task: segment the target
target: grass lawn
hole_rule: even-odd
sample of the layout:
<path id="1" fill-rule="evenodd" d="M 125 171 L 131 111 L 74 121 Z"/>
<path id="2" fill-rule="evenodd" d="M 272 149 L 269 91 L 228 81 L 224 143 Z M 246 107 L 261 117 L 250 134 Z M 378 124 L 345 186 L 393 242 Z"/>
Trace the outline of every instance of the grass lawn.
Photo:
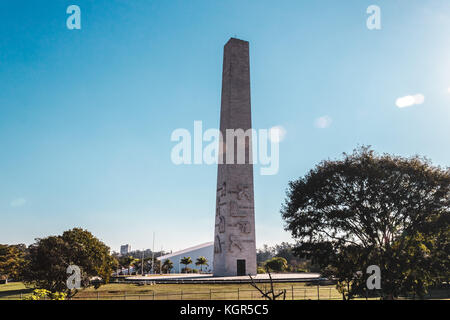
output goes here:
<path id="1" fill-rule="evenodd" d="M 159 284 L 153 285 L 119 284 L 111 283 L 102 286 L 98 289 L 91 287 L 81 290 L 73 299 L 77 299 L 138 300 L 179 300 L 183 299 L 190 300 L 224 300 L 231 299 L 252 300 L 262 299 L 261 294 L 249 284 Z M 317 299 L 317 286 L 308 286 L 303 283 L 276 283 L 274 286 L 275 290 L 286 289 L 286 299 L 292 299 L 293 294 L 295 299 Z M 33 289 L 25 287 L 24 283 L 16 282 L 0 285 L 0 300 L 11 299 L 19 299 L 31 293 Z M 334 286 L 320 286 L 319 290 L 321 299 L 341 299 L 341 295 L 336 290 Z M 265 286 L 269 289 L 269 284 L 260 284 L 261 288 Z"/>
<path id="2" fill-rule="evenodd" d="M 117 284 L 111 283 L 100 287 L 100 289 L 88 288 L 79 292 L 74 298 L 77 299 L 102 299 L 125 300 L 211 300 L 225 300 L 230 299 L 253 300 L 263 299 L 258 291 L 249 284 L 162 284 L 148 285 L 126 284 Z M 308 286 L 303 283 L 274 283 L 275 291 L 286 289 L 286 299 L 291 300 L 293 296 L 295 299 L 317 299 L 317 286 Z M 320 299 L 341 299 L 341 296 L 334 286 L 319 286 Z M 259 286 L 269 288 L 270 284 L 259 284 Z"/>
<path id="3" fill-rule="evenodd" d="M 73 298 L 83 300 L 95 299 L 108 300 L 204 300 L 225 300 L 229 299 L 252 300 L 262 300 L 261 294 L 249 284 L 161 284 L 151 285 L 121 284 L 112 283 L 102 286 L 98 289 L 91 287 L 82 290 Z M 304 283 L 275 283 L 274 287 L 276 291 L 286 289 L 286 300 L 305 300 L 303 299 L 317 300 L 317 286 L 309 286 Z M 17 300 L 30 294 L 34 289 L 26 288 L 24 284 L 19 282 L 14 282 L 6 284 L 0 284 L 0 300 L 11 299 Z M 333 285 L 329 286 L 319 286 L 319 294 L 321 300 L 341 300 L 342 297 Z M 429 299 L 448 299 L 448 290 L 434 290 L 433 297 L 425 297 Z M 270 284 L 259 284 L 259 286 L 269 288 Z"/>
<path id="4" fill-rule="evenodd" d="M 11 299 L 15 300 L 19 300 L 20 298 L 30 294 L 33 290 L 32 288 L 26 288 L 26 286 L 21 282 L 9 282 L 11 283 L 4 284 L 0 284 L 0 300 Z"/>

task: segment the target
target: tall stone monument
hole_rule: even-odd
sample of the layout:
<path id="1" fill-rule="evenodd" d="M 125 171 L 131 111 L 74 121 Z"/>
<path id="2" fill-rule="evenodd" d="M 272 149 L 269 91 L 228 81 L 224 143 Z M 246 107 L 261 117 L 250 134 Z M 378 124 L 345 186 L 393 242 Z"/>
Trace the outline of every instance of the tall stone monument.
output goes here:
<path id="1" fill-rule="evenodd" d="M 214 276 L 231 276 L 253 274 L 257 274 L 255 232 L 254 201 L 253 166 L 252 161 L 251 134 L 245 139 L 245 162 L 238 162 L 239 152 L 237 139 L 233 149 L 228 148 L 226 129 L 247 131 L 251 126 L 250 72 L 249 63 L 249 42 L 231 38 L 224 47 L 220 125 L 223 141 L 219 147 L 219 158 L 217 185 L 214 250 Z M 229 158 L 234 158 L 234 162 L 230 163 Z"/>

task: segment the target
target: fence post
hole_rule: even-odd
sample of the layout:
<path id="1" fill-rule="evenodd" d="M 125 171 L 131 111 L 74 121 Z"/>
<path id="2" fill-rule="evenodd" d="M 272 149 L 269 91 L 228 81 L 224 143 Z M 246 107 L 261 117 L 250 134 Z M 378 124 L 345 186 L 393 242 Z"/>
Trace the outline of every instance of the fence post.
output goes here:
<path id="1" fill-rule="evenodd" d="M 294 299 L 294 292 L 293 285 L 291 285 L 292 299 L 293 301 Z"/>

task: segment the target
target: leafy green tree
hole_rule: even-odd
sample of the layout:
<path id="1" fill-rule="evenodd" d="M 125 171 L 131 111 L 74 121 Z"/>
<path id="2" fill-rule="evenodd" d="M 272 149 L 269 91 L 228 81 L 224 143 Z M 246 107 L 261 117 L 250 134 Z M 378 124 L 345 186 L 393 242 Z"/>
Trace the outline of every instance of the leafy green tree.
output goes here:
<path id="1" fill-rule="evenodd" d="M 329 160 L 320 163 L 305 176 L 295 181 L 290 182 L 286 200 L 281 211 L 283 218 L 286 222 L 286 228 L 299 243 L 295 251 L 297 255 L 310 258 L 324 269 L 335 269 L 336 273 L 344 272 L 343 280 L 359 271 L 366 277 L 365 269 L 370 265 L 377 265 L 381 268 L 382 293 L 385 298 L 392 299 L 401 294 L 412 294 L 422 295 L 430 283 L 429 279 L 448 273 L 449 257 L 444 232 L 449 229 L 450 199 L 450 171 L 432 165 L 429 160 L 419 157 L 405 158 L 385 154 L 379 155 L 367 147 L 362 147 L 349 154 L 344 154 L 344 159 L 335 161 Z M 350 266 L 356 258 L 358 265 L 352 266 L 353 270 L 343 270 L 344 265 Z M 414 287 L 406 283 L 420 283 Z"/>
<path id="2" fill-rule="evenodd" d="M 278 272 L 282 272 L 287 270 L 288 266 L 286 259 L 281 257 L 275 257 L 268 260 L 264 263 L 264 265 L 269 271 Z"/>
<path id="3" fill-rule="evenodd" d="M 173 263 L 170 259 L 166 259 L 168 260 L 165 260 L 162 266 L 163 271 L 166 273 L 170 273 L 174 266 L 173 267 Z"/>
<path id="4" fill-rule="evenodd" d="M 82 268 L 87 275 L 91 277 L 96 276 L 101 277 L 104 282 L 108 283 L 111 275 L 117 264 L 117 262 L 110 253 L 110 248 L 107 246 L 88 231 L 80 228 L 74 228 L 74 229 L 63 232 L 62 238 L 68 245 L 70 249 L 70 253 L 69 258 L 72 263 Z"/>
<path id="5" fill-rule="evenodd" d="M 357 295 L 361 295 L 366 293 L 365 288 L 365 282 L 363 276 L 362 271 L 358 270 L 358 266 L 365 265 L 367 257 L 367 251 L 353 245 L 342 246 L 339 252 L 328 254 L 328 266 L 323 270 L 322 275 L 326 277 L 331 277 L 337 280 L 336 288 L 342 295 L 343 300 L 351 300 Z"/>
<path id="6" fill-rule="evenodd" d="M 118 261 L 119 265 L 123 268 L 127 269 L 128 271 L 128 275 L 131 275 L 131 267 L 134 266 L 139 263 L 139 259 L 136 259 L 132 256 L 121 256 Z"/>
<path id="7" fill-rule="evenodd" d="M 435 270 L 439 279 L 446 283 L 450 283 L 450 261 L 449 257 L 450 247 L 450 226 L 450 214 L 443 214 L 430 222 L 423 231 L 423 235 L 428 239 L 427 248 L 429 248 L 429 259 L 432 264 L 431 270 Z"/>
<path id="8" fill-rule="evenodd" d="M 0 244 L 0 277 L 4 277 L 6 281 L 10 278 L 16 279 L 19 277 L 22 264 L 24 263 L 24 260 L 26 249 L 25 245 L 6 245 Z"/>
<path id="9" fill-rule="evenodd" d="M 160 260 L 157 259 L 157 257 L 154 257 L 153 263 L 154 265 L 154 272 L 157 274 L 162 272 L 161 268 L 161 264 Z M 151 262 L 150 260 L 150 264 L 151 266 Z"/>
<path id="10" fill-rule="evenodd" d="M 266 270 L 262 267 L 257 267 L 257 273 L 260 274 L 265 274 L 266 272 Z"/>
<path id="11" fill-rule="evenodd" d="M 181 264 L 185 265 L 184 271 L 185 270 L 187 273 L 187 266 L 193 263 L 190 257 L 183 257 L 180 262 L 181 262 Z"/>
<path id="12" fill-rule="evenodd" d="M 274 246 L 275 256 L 285 258 L 288 263 L 293 260 L 297 260 L 298 259 L 294 254 L 293 250 L 295 246 L 286 242 L 282 242 L 281 244 L 277 244 Z"/>
<path id="13" fill-rule="evenodd" d="M 88 231 L 79 228 L 75 228 L 65 232 L 60 236 L 52 236 L 41 239 L 37 239 L 35 243 L 29 246 L 25 264 L 21 276 L 22 280 L 28 285 L 32 285 L 39 289 L 44 289 L 54 292 L 64 292 L 70 295 L 76 293 L 76 290 L 72 291 L 68 289 L 66 283 L 69 276 L 66 272 L 69 265 L 75 265 L 79 267 L 81 271 L 81 285 L 85 287 L 90 285 L 90 279 L 94 277 L 99 277 L 107 284 L 116 264 L 115 260 L 110 254 L 109 248 L 102 242 L 96 238 Z"/>
<path id="14" fill-rule="evenodd" d="M 257 250 L 257 263 L 260 264 L 266 261 L 271 258 L 273 258 L 276 254 L 273 247 L 270 247 L 266 244 L 264 244 L 263 248 Z"/>
<path id="15" fill-rule="evenodd" d="M 150 273 L 152 264 L 151 257 L 145 257 L 143 260 L 143 269 L 142 266 L 142 259 L 135 259 L 133 263 L 132 264 L 138 273 L 141 273 L 142 269 L 144 273 Z M 155 269 L 157 269 L 158 263 L 155 264 Z"/>
<path id="16" fill-rule="evenodd" d="M 198 257 L 195 264 L 198 266 L 200 266 L 201 270 L 200 270 L 202 273 L 202 267 L 204 266 L 208 266 L 208 260 L 203 256 L 199 256 L 201 257 Z"/>

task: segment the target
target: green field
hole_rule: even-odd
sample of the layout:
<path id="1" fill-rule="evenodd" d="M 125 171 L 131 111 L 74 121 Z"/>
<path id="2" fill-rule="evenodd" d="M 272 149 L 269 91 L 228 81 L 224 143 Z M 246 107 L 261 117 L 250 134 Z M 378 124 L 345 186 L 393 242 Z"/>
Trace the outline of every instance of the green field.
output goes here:
<path id="1" fill-rule="evenodd" d="M 101 287 L 97 290 L 90 288 L 83 290 L 76 295 L 74 299 L 109 299 L 132 300 L 223 300 L 231 299 L 252 300 L 263 299 L 258 291 L 249 284 L 166 284 L 146 285 L 124 284 L 109 284 Z M 308 286 L 302 283 L 278 283 L 274 285 L 275 291 L 286 290 L 286 299 L 317 299 L 318 295 L 317 286 Z M 319 286 L 320 299 L 341 299 L 341 295 L 337 291 L 334 286 Z M 259 287 L 268 289 L 270 284 L 261 284 Z"/>
<path id="2" fill-rule="evenodd" d="M 92 287 L 82 290 L 72 299 L 81 300 L 192 300 L 232 300 L 236 299 L 245 300 L 262 300 L 261 294 L 249 284 L 159 284 L 153 285 L 119 284 L 112 283 L 102 286 L 97 290 Z M 274 283 L 275 291 L 286 290 L 286 300 L 317 300 L 319 295 L 319 300 L 341 300 L 342 297 L 333 285 L 327 286 L 310 286 L 304 283 Z M 0 284 L 0 300 L 10 299 L 17 300 L 29 295 L 33 290 L 25 287 L 21 282 Z M 448 298 L 447 290 L 444 292 L 437 291 L 428 299 L 443 299 Z M 270 284 L 265 284 L 266 288 L 269 288 Z M 259 285 L 264 288 L 264 283 Z"/>
<path id="3" fill-rule="evenodd" d="M 245 300 L 252 300 L 263 299 L 258 291 L 249 284 L 164 284 L 148 285 L 126 284 L 116 284 L 113 283 L 102 286 L 97 290 L 92 287 L 82 290 L 73 298 L 75 299 L 140 300 L 207 300 L 211 299 L 216 300 L 238 299 Z M 276 291 L 286 289 L 286 299 L 317 299 L 317 286 L 308 286 L 302 283 L 278 283 L 273 285 Z M 30 294 L 33 290 L 18 282 L 0 285 L 0 300 L 11 299 L 20 299 Z M 341 299 L 341 295 L 336 290 L 334 286 L 319 286 L 320 299 Z M 269 288 L 269 284 L 262 284 L 259 286 Z"/>
<path id="4" fill-rule="evenodd" d="M 26 287 L 23 283 L 19 282 L 13 282 L 5 284 L 0 284 L 0 300 L 11 299 L 17 300 L 22 298 L 30 294 L 33 290 L 34 289 L 26 288 Z"/>

